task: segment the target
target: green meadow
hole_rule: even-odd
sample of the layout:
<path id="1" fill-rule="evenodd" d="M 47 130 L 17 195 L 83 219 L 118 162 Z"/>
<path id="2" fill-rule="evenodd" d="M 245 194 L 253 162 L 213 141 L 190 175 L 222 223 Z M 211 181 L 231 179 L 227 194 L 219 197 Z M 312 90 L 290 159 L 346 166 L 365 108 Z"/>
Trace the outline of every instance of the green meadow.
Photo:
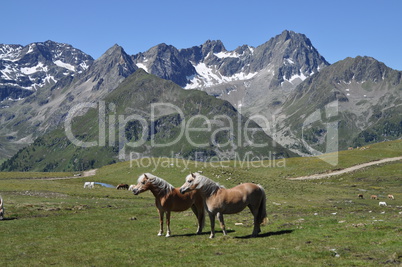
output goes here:
<path id="1" fill-rule="evenodd" d="M 285 178 L 323 173 L 385 158 L 402 156 L 402 140 L 371 145 L 368 149 L 339 152 L 339 165 L 333 166 L 317 158 L 296 158 L 259 162 L 211 162 L 207 163 L 165 158 L 151 158 L 119 163 L 100 168 L 94 177 L 73 176 L 77 173 L 0 173 L 0 193 L 4 199 L 5 219 L 0 222 L 1 257 L 0 266 L 164 266 L 189 264 L 189 266 L 245 266 L 250 265 L 263 266 L 397 266 L 402 264 L 402 160 L 365 168 L 350 173 L 319 180 L 289 180 Z M 94 189 L 83 189 L 84 182 L 91 181 L 114 185 L 122 183 L 135 184 L 139 175 L 148 171 L 179 187 L 184 183 L 185 176 L 194 171 L 202 171 L 204 175 L 229 188 L 243 182 L 253 182 L 261 184 L 266 189 L 268 221 L 258 238 L 249 238 L 252 231 L 252 216 L 248 210 L 232 215 L 224 215 L 229 234 L 224 237 L 217 223 L 216 238 L 209 239 L 210 224 L 208 218 L 202 235 L 195 235 L 197 226 L 195 217 L 190 210 L 180 213 L 172 213 L 171 223 L 172 237 L 158 237 L 159 223 L 158 214 L 154 204 L 154 196 L 148 191 L 135 197 L 130 191 L 104 187 L 97 184 Z M 387 207 L 379 207 L 379 201 L 386 201 Z M 372 194 L 379 195 L 379 200 L 369 199 Z M 388 194 L 392 194 L 396 200 L 387 199 Z M 363 194 L 365 199 L 358 199 L 357 194 Z M 48 179 L 53 177 L 64 177 L 67 179 Z"/>

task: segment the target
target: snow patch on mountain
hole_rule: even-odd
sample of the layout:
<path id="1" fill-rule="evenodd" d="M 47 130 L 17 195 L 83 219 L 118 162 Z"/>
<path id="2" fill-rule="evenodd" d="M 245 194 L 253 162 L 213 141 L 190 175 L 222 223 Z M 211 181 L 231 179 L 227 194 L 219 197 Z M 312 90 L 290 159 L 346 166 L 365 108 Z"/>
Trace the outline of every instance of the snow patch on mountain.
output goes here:
<path id="1" fill-rule="evenodd" d="M 1 71 L 0 72 L 1 73 L 0 77 L 5 78 L 7 80 L 11 80 L 12 78 L 11 76 L 14 72 L 13 67 L 12 69 L 10 65 L 6 65 L 5 63 L 4 67 L 6 68 Z"/>
<path id="2" fill-rule="evenodd" d="M 29 75 L 35 73 L 39 71 L 43 71 L 46 72 L 48 71 L 48 67 L 46 66 L 41 62 L 39 62 L 36 66 L 30 67 L 25 67 L 20 69 L 22 74 Z"/>
<path id="3" fill-rule="evenodd" d="M 60 60 L 56 60 L 55 62 L 54 60 L 54 64 L 60 67 L 65 68 L 74 72 L 75 71 L 75 67 L 73 65 L 66 63 L 65 63 Z"/>
<path id="4" fill-rule="evenodd" d="M 7 60 L 12 61 L 16 60 L 19 56 L 22 49 L 22 46 L 18 45 L 0 45 L 0 60 Z"/>
<path id="5" fill-rule="evenodd" d="M 230 58 L 240 58 L 248 53 L 245 52 L 247 51 L 245 50 L 240 54 L 236 51 L 222 51 L 218 53 L 214 53 L 213 55 L 221 59 Z M 251 56 L 254 52 L 254 48 L 249 46 L 247 46 L 248 49 L 251 54 Z"/>
<path id="6" fill-rule="evenodd" d="M 254 77 L 259 72 L 250 73 L 240 72 L 235 74 L 231 76 L 227 76 L 221 75 L 214 65 L 208 66 L 204 62 L 194 65 L 197 75 L 193 75 L 188 77 L 187 78 L 189 82 L 183 89 L 192 89 L 202 87 L 210 87 L 216 85 L 233 81 L 237 81 L 248 80 Z"/>
<path id="7" fill-rule="evenodd" d="M 147 72 L 149 73 L 148 68 L 145 64 L 141 63 L 137 63 L 136 65 L 138 68 L 142 68 L 143 69 Z"/>
<path id="8" fill-rule="evenodd" d="M 296 74 L 292 75 L 289 79 L 287 79 L 284 77 L 283 76 L 284 80 L 286 80 L 293 84 L 293 82 L 296 82 L 294 81 L 298 79 L 302 81 L 303 81 L 308 77 L 306 76 L 301 72 L 299 73 L 301 74 Z"/>
<path id="9" fill-rule="evenodd" d="M 222 51 L 218 53 L 214 53 L 215 56 L 221 59 L 224 58 L 238 58 L 241 56 L 236 52 L 234 51 L 230 52 L 226 51 Z"/>

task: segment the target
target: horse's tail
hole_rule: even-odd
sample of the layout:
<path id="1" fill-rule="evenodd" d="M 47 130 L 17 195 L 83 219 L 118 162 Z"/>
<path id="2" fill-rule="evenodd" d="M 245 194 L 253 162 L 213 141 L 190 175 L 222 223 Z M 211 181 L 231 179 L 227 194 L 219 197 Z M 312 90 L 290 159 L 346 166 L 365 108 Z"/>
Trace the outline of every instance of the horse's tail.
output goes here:
<path id="1" fill-rule="evenodd" d="M 266 205 L 266 194 L 264 189 L 261 185 L 257 185 L 260 187 L 262 193 L 262 197 L 260 205 L 258 211 L 257 219 L 258 219 L 259 224 L 265 225 L 267 223 L 268 219 L 267 220 Z"/>

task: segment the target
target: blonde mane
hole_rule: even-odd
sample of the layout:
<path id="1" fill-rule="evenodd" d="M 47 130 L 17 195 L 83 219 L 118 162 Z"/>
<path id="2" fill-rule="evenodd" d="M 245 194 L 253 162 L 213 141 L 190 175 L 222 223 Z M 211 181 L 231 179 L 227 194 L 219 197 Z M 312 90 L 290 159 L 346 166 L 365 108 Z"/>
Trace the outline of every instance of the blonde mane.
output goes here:
<path id="1" fill-rule="evenodd" d="M 218 189 L 222 188 L 226 188 L 225 187 L 214 181 L 205 176 L 204 176 L 199 173 L 194 173 L 195 177 L 195 183 L 197 183 L 197 185 L 196 189 L 202 189 L 204 193 L 208 196 L 209 196 L 215 193 Z"/>
<path id="2" fill-rule="evenodd" d="M 150 173 L 145 173 L 145 175 L 149 178 L 149 182 L 162 194 L 167 194 L 174 190 L 174 186 L 169 183 L 161 178 L 158 177 Z M 141 175 L 138 179 L 138 183 L 140 183 L 143 178 L 143 175 Z"/>

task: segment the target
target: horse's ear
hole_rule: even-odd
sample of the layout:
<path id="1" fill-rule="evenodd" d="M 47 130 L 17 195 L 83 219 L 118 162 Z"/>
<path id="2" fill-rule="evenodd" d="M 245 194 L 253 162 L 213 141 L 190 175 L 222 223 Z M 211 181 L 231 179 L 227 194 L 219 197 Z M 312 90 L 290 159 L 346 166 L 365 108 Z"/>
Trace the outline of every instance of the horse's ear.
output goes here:
<path id="1" fill-rule="evenodd" d="M 147 175 L 144 173 L 144 175 L 143 173 L 144 177 L 148 179 Z"/>
<path id="2" fill-rule="evenodd" d="M 192 177 L 195 178 L 197 176 L 193 173 L 191 173 Z"/>

